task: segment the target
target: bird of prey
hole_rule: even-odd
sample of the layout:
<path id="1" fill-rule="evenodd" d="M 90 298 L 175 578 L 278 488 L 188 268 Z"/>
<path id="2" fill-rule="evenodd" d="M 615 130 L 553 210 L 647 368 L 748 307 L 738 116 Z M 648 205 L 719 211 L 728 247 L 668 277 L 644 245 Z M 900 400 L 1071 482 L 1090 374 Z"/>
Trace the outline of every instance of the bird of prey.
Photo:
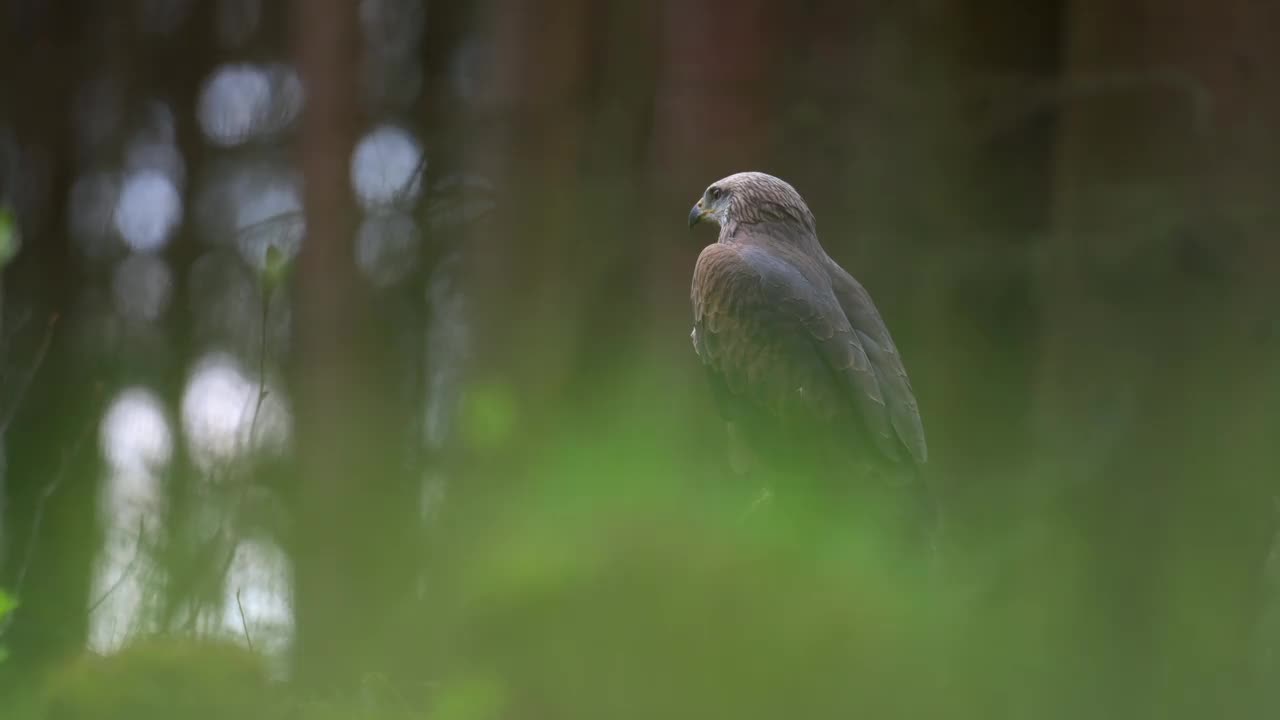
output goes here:
<path id="1" fill-rule="evenodd" d="M 891 335 L 865 288 L 827 254 L 818 240 L 814 216 L 798 192 L 788 182 L 764 173 L 744 171 L 711 183 L 689 213 L 689 227 L 708 221 L 719 225 L 719 240 L 702 250 L 694 270 L 691 293 L 694 321 L 691 338 L 697 355 L 708 372 L 716 402 L 729 425 L 731 450 L 737 445 L 735 469 L 767 464 L 791 472 L 803 464 L 824 474 L 848 474 L 916 483 L 918 466 L 927 460 L 926 438 L 911 384 Z"/>

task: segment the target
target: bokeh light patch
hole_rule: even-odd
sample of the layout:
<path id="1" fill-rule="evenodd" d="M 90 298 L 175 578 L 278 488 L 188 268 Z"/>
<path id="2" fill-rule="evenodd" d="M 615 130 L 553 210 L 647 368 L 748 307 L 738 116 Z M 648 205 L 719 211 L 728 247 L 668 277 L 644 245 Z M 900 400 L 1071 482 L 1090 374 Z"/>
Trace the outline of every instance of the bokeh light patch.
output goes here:
<path id="1" fill-rule="evenodd" d="M 301 83 L 293 69 L 283 65 L 228 64 L 216 69 L 203 89 L 198 102 L 197 115 L 203 132 L 214 144 L 226 147 L 238 145 L 259 137 L 270 136 L 282 130 L 295 120 L 301 110 L 303 94 Z"/>
<path id="2" fill-rule="evenodd" d="M 202 358 L 191 374 L 181 402 L 182 424 L 196 466 L 207 473 L 224 466 L 241 456 L 250 444 L 254 450 L 267 449 L 280 452 L 287 445 L 291 432 L 291 416 L 279 389 L 266 384 L 267 395 L 258 410 L 259 383 L 248 377 L 236 360 L 225 353 L 212 353 Z M 254 435 L 251 440 L 248 435 L 252 426 Z"/>
<path id="3" fill-rule="evenodd" d="M 415 199 L 421 191 L 421 173 L 417 172 L 423 157 L 423 147 L 409 132 L 394 126 L 385 125 L 376 128 L 364 136 L 358 143 L 354 151 L 351 166 L 351 178 L 354 189 L 362 207 L 369 209 L 387 205 L 397 201 Z"/>
<path id="4" fill-rule="evenodd" d="M 121 391 L 108 408 L 101 423 L 100 440 L 103 455 L 112 469 L 119 473 L 148 475 L 162 471 L 171 459 L 173 451 L 173 437 L 160 398 L 150 388 L 132 387 Z"/>
<path id="5" fill-rule="evenodd" d="M 172 181 L 162 173 L 152 170 L 143 170 L 129 175 L 125 179 L 117 202 L 114 220 L 116 229 L 128 245 L 138 251 L 153 251 L 163 247 L 182 219 L 182 201 Z"/>

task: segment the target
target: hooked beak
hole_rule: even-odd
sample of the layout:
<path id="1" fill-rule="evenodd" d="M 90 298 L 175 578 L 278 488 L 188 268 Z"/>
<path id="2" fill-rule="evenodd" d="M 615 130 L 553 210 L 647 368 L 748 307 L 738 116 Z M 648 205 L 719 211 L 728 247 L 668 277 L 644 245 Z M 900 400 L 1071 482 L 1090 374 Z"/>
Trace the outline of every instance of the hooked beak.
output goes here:
<path id="1" fill-rule="evenodd" d="M 688 219 L 688 227 L 691 228 L 700 222 L 703 218 L 705 213 L 702 206 L 702 202 L 700 199 L 697 204 L 694 205 L 689 214 Z"/>

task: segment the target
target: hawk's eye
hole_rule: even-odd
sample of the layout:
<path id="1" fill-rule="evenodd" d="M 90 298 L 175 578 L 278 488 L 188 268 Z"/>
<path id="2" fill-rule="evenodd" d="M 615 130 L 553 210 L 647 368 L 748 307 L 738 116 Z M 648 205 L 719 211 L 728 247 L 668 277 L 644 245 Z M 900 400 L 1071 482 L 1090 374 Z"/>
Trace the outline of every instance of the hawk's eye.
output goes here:
<path id="1" fill-rule="evenodd" d="M 713 201 L 717 201 L 721 198 L 723 194 L 722 190 L 718 187 L 711 187 L 708 192 L 709 196 Z"/>

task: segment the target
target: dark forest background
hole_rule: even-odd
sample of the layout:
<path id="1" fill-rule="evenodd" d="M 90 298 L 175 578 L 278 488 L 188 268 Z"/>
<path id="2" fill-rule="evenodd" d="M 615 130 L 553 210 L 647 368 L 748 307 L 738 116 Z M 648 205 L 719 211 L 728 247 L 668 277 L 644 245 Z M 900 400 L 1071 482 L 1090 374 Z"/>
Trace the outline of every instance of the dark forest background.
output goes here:
<path id="1" fill-rule="evenodd" d="M 0 13 L 0 697 L 37 717 L 815 718 L 834 717 L 1276 717 L 1280 703 L 1280 242 L 1280 4 L 1250 0 L 615 1 L 253 0 L 4 0 Z M 798 522 L 755 522 L 755 489 L 725 482 L 724 432 L 689 340 L 692 263 L 711 234 L 685 230 L 687 210 L 712 180 L 748 168 L 787 178 L 811 204 L 825 248 L 869 288 L 899 343 L 919 398 L 946 518 L 944 580 L 903 581 L 837 504 L 818 498 Z"/>

